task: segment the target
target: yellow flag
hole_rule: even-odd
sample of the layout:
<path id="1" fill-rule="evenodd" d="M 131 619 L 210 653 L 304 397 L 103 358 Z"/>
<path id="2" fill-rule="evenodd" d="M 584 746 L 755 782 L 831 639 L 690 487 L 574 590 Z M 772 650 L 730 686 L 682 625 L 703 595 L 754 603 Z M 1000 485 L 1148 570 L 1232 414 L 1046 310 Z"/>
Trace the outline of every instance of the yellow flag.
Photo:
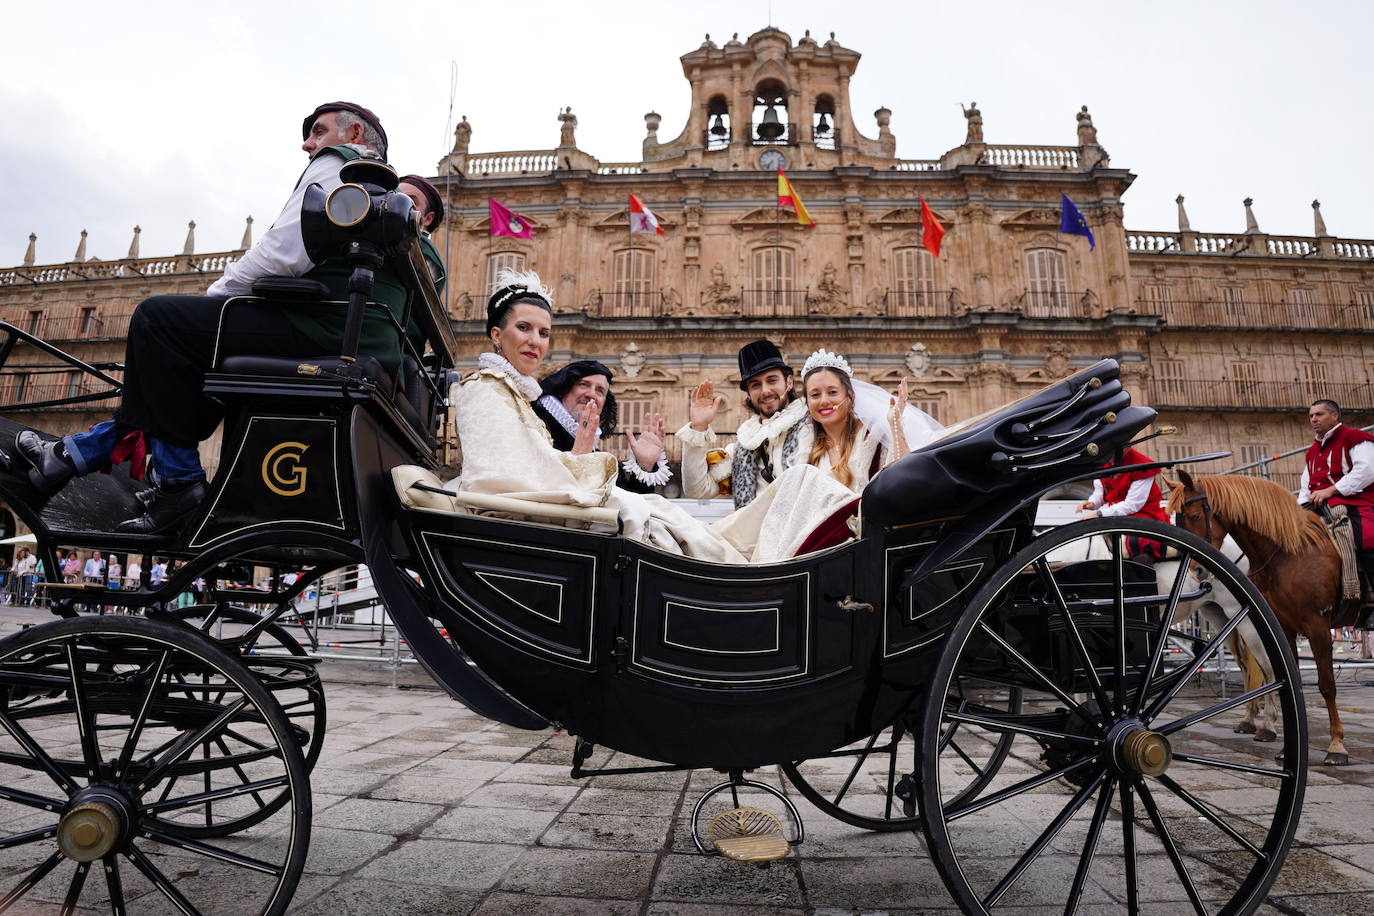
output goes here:
<path id="1" fill-rule="evenodd" d="M 784 171 L 780 168 L 778 172 L 778 206 L 790 208 L 794 210 L 798 223 L 803 226 L 814 227 L 815 223 L 810 217 L 801 198 L 794 190 Z"/>

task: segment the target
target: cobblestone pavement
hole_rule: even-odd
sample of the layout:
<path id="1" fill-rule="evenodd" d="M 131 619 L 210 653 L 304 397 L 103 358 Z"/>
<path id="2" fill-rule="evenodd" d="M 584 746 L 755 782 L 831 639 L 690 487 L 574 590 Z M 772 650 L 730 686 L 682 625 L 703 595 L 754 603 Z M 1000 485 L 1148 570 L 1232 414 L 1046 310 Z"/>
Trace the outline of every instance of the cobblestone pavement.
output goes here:
<path id="1" fill-rule="evenodd" d="M 692 806 L 721 776 L 707 771 L 569 779 L 572 739 L 563 733 L 519 731 L 481 719 L 433 687 L 416 666 L 408 666 L 391 687 L 392 673 L 369 663 L 326 662 L 322 668 L 328 696 L 328 735 L 312 779 L 314 814 L 310 852 L 291 912 L 321 916 L 412 914 L 590 913 L 683 916 L 936 912 L 953 908 L 918 834 L 869 832 L 836 822 L 789 791 L 803 813 L 808 837 L 791 857 L 764 869 L 696 855 L 688 827 Z M 1340 769 L 1320 766 L 1327 730 L 1315 690 L 1309 688 L 1313 749 L 1306 804 L 1297 842 L 1263 912 L 1290 914 L 1374 914 L 1374 686 L 1361 686 L 1374 672 L 1348 669 L 1341 675 L 1340 699 L 1354 765 Z M 1191 911 L 1176 887 L 1151 886 L 1143 913 L 1167 914 Z M 1238 818 L 1246 814 L 1247 792 L 1229 791 L 1217 805 Z M 1086 914 L 1121 912 L 1121 904 L 1105 896 L 1079 909 Z M 634 759 L 598 751 L 592 765 L 633 765 Z M 771 769 L 754 776 L 780 788 L 786 783 Z M 1038 915 L 1052 910 L 1029 907 L 1012 912 Z M 9 619 L 0 622 L 0 636 L 16 627 Z"/>

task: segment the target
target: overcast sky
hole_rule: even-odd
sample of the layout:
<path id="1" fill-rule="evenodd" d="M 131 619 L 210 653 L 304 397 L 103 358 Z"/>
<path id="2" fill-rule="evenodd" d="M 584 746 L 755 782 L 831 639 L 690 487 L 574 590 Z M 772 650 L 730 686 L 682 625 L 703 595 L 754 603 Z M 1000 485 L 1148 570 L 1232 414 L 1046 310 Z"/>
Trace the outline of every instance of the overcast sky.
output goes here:
<path id="1" fill-rule="evenodd" d="M 769 24 L 769 0 L 697 0 L 691 3 L 419 1 L 386 7 L 406 15 L 378 28 L 376 3 L 301 4 L 236 0 L 211 10 L 182 2 L 76 3 L 0 3 L 0 107 L 10 126 L 0 147 L 0 173 L 9 183 L 0 210 L 0 267 L 20 263 L 30 231 L 38 234 L 38 263 L 70 260 L 83 228 L 89 229 L 88 254 L 108 260 L 125 256 L 134 224 L 141 224 L 143 256 L 180 253 L 189 219 L 197 222 L 197 251 L 235 248 L 249 213 L 259 233 L 271 223 L 306 161 L 299 147 L 299 120 L 320 101 L 357 100 L 381 114 L 397 168 L 428 174 L 450 146 L 450 70 L 458 71 L 452 120 L 465 113 L 473 125 L 472 152 L 550 148 L 558 142 L 557 110 L 570 104 L 579 119 L 578 146 L 602 160 L 638 159 L 647 110 L 663 115 L 660 138 L 678 135 L 691 97 L 678 60 L 710 34 L 718 44 Z M 1244 229 L 1242 199 L 1251 195 L 1261 228 L 1275 234 L 1312 234 L 1311 200 L 1318 198 L 1332 234 L 1374 238 L 1370 43 L 1374 4 L 1154 0 L 1151 4 L 1100 2 L 774 2 L 770 20 L 797 40 L 808 27 L 822 41 L 828 33 L 864 56 L 850 87 L 859 130 L 876 137 L 871 111 L 888 106 L 901 158 L 934 158 L 963 141 L 961 102 L 978 101 L 988 143 L 1075 144 L 1075 111 L 1087 103 L 1113 163 L 1139 176 L 1125 198 L 1128 228 L 1170 230 L 1176 226 L 1174 197 L 1184 193 L 1193 229 L 1220 232 Z"/>

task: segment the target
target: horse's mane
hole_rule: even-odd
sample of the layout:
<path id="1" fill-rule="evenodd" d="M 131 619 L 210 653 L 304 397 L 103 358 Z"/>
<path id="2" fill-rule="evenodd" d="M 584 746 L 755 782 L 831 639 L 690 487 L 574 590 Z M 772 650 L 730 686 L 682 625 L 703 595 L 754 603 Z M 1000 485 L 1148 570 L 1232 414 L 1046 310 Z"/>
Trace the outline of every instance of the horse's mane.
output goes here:
<path id="1" fill-rule="evenodd" d="M 1236 475 L 1196 477 L 1195 484 L 1207 497 L 1213 509 L 1228 526 L 1243 525 L 1255 533 L 1274 542 L 1279 549 L 1287 553 L 1299 553 L 1308 548 L 1330 543 L 1323 523 L 1316 515 L 1301 508 L 1289 491 L 1275 482 L 1259 477 Z M 1186 488 L 1171 488 L 1167 510 L 1171 514 L 1181 510 Z"/>

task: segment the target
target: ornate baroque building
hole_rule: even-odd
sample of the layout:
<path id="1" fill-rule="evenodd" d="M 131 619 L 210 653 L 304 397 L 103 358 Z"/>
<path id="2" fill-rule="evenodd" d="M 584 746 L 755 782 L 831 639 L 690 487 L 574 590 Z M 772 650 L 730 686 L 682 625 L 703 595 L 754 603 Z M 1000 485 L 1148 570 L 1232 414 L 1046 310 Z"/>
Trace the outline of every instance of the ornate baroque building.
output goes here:
<path id="1" fill-rule="evenodd" d="M 1179 201 L 1178 231 L 1137 231 L 1124 228 L 1124 200 L 1134 175 L 1113 165 L 1085 108 L 1076 113 L 1072 146 L 1028 146 L 987 143 L 976 102 L 965 110 L 964 141 L 933 159 L 900 158 L 886 108 L 864 117 L 851 110 L 849 88 L 861 56 L 831 38 L 823 42 L 769 28 L 719 47 L 709 40 L 680 59 L 693 96 L 690 114 L 675 136 L 650 112 L 639 162 L 603 162 L 577 146 L 575 114 L 562 110 L 556 148 L 472 153 L 473 126 L 463 119 L 436 173 L 452 210 L 436 242 L 450 264 L 449 307 L 468 363 L 485 347 L 482 322 L 486 293 L 503 265 L 537 270 L 557 295 L 552 364 L 590 356 L 616 368 L 623 423 L 660 410 L 673 430 L 685 420 L 686 391 L 706 377 L 732 391 L 738 379 L 734 351 L 749 339 L 770 336 L 797 365 L 819 345 L 847 353 L 860 376 L 886 386 L 911 375 L 913 400 L 947 424 L 992 408 L 1107 355 L 1120 360 L 1129 389 L 1181 432 L 1157 447 L 1164 455 L 1232 449 L 1236 464 L 1306 444 L 1305 406 L 1316 397 L 1332 397 L 1352 409 L 1347 419 L 1369 423 L 1374 325 L 1374 242 L 1331 237 L 1315 202 L 1313 236 L 1272 236 L 1261 231 L 1246 201 L 1243 233 L 1194 232 Z M 179 257 L 140 258 L 136 235 L 128 259 L 87 261 L 83 246 L 69 263 L 39 265 L 32 244 L 23 266 L 0 270 L 0 316 L 96 363 L 119 360 L 132 306 L 148 294 L 200 292 L 238 251 L 196 255 L 192 238 Z M 85 381 L 71 374 L 34 374 L 9 366 L 0 388 L 5 404 L 80 393 Z M 108 413 L 103 405 L 17 413 L 16 418 L 57 432 L 81 428 Z M 490 236 L 487 198 L 496 198 L 533 224 L 533 240 Z M 775 206 L 777 168 L 784 167 L 817 224 L 807 229 Z M 628 194 L 637 194 L 660 218 L 666 235 L 628 234 Z M 922 194 L 947 230 L 939 259 L 924 250 L 917 198 Z M 1059 233 L 1060 194 L 1067 194 L 1085 214 L 1097 241 Z M 734 395 L 717 425 L 730 431 L 744 416 Z M 1291 459 L 1274 470 L 1293 486 L 1300 464 Z M 204 449 L 213 468 L 217 441 Z"/>

